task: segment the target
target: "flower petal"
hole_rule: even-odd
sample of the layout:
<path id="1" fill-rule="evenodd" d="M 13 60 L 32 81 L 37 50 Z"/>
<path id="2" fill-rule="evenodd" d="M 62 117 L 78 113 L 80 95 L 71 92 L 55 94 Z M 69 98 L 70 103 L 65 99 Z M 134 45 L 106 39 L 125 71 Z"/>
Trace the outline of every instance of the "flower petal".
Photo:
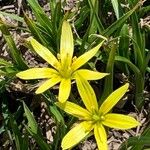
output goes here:
<path id="1" fill-rule="evenodd" d="M 90 121 L 91 116 L 90 118 L 90 113 L 85 109 L 74 103 L 68 101 L 64 103 L 56 102 L 56 105 L 67 113 L 68 113 L 80 119 L 88 120 L 89 119 Z"/>
<path id="2" fill-rule="evenodd" d="M 83 78 L 78 74 L 77 73 L 75 77 L 76 81 L 78 90 L 81 97 L 84 103 L 84 104 L 88 110 L 92 113 L 94 112 L 92 111 L 98 111 L 98 105 L 96 97 L 94 91 L 88 82 L 88 81 Z"/>
<path id="3" fill-rule="evenodd" d="M 61 62 L 62 66 L 70 66 L 71 62 L 72 64 L 73 49 L 74 51 L 73 36 L 72 31 L 70 25 L 67 21 L 64 21 L 62 27 L 61 37 L 60 50 L 60 54 Z"/>
<path id="4" fill-rule="evenodd" d="M 94 128 L 94 134 L 98 147 L 99 150 L 108 150 L 107 141 L 107 137 L 106 132 L 103 126 L 104 125 L 98 124 L 96 124 Z"/>
<path id="5" fill-rule="evenodd" d="M 20 72 L 16 74 L 16 76 L 22 79 L 29 79 L 27 80 L 32 79 L 41 79 L 46 78 L 50 78 L 54 75 L 59 73 L 54 69 L 48 68 L 33 68 L 23 71 Z"/>
<path id="6" fill-rule="evenodd" d="M 117 129 L 128 129 L 133 128 L 140 125 L 140 123 L 133 118 L 133 117 L 125 115 L 119 114 L 109 113 L 111 114 L 106 114 L 105 117 L 105 119 L 102 123 L 106 126 Z"/>
<path id="7" fill-rule="evenodd" d="M 38 94 L 45 92 L 47 90 L 61 81 L 61 77 L 57 76 L 54 77 L 46 81 L 37 89 L 35 93 Z"/>
<path id="8" fill-rule="evenodd" d="M 111 110 L 116 104 L 123 96 L 126 92 L 128 89 L 129 85 L 127 82 L 126 84 L 122 86 L 109 95 L 107 98 L 102 104 L 99 110 L 100 113 L 105 114 Z"/>
<path id="9" fill-rule="evenodd" d="M 64 150 L 68 149 L 74 146 L 84 139 L 90 132 L 93 128 L 93 124 L 92 126 L 91 122 L 90 122 L 84 121 L 86 122 L 83 122 L 77 125 L 68 132 L 63 139 L 61 145 Z"/>
<path id="10" fill-rule="evenodd" d="M 83 65 L 91 59 L 97 52 L 102 45 L 104 41 L 102 41 L 102 42 L 92 49 L 87 52 L 86 52 L 75 60 L 72 64 L 72 68 L 74 71 L 81 67 Z"/>
<path id="11" fill-rule="evenodd" d="M 59 92 L 58 99 L 61 103 L 65 102 L 68 98 L 70 94 L 71 88 L 71 80 L 69 79 L 62 79 L 61 84 L 60 82 Z"/>
<path id="12" fill-rule="evenodd" d="M 58 69 L 60 66 L 60 64 L 56 58 L 50 51 L 51 50 L 49 50 L 38 42 L 38 40 L 37 42 L 34 38 L 30 37 L 28 40 L 31 44 L 34 49 L 37 53 L 39 55 L 46 61 L 55 68 Z"/>
<path id="13" fill-rule="evenodd" d="M 76 71 L 75 70 L 75 75 L 76 73 L 79 74 L 81 76 L 83 76 L 81 77 L 87 80 L 97 80 L 102 78 L 106 76 L 106 75 L 110 75 L 107 73 L 101 73 L 96 71 L 92 71 L 87 69 L 80 69 Z"/>

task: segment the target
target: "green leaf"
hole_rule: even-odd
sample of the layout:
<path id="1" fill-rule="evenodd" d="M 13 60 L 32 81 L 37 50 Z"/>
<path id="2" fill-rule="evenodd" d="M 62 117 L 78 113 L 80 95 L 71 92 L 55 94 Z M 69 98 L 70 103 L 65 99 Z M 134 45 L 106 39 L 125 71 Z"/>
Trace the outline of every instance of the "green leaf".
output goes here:
<path id="1" fill-rule="evenodd" d="M 28 67 L 23 60 L 23 59 L 18 49 L 17 48 L 12 36 L 11 35 L 7 28 L 7 27 L 0 19 L 0 30 L 1 30 L 6 41 L 10 50 L 9 51 L 10 54 L 12 58 L 14 63 L 15 63 L 18 69 L 24 70 L 28 68 Z"/>
<path id="2" fill-rule="evenodd" d="M 16 145 L 16 149 L 18 150 L 22 150 L 22 146 L 23 140 L 21 133 L 16 122 L 11 114 L 10 115 L 10 122 L 12 130 L 14 134 L 15 140 L 14 140 Z"/>
<path id="3" fill-rule="evenodd" d="M 100 34 L 101 33 L 104 31 L 104 28 L 100 19 L 98 15 L 99 9 L 98 10 L 99 6 L 98 8 L 99 4 L 99 1 L 97 0 L 88 0 L 90 7 L 91 13 L 89 14 L 91 14 L 90 18 L 91 16 L 90 20 L 92 21 L 90 21 L 92 25 L 91 24 L 91 29 L 89 29 L 94 31 L 89 32 L 89 34 L 93 34 L 95 30 L 96 32 L 97 28 Z"/>
<path id="4" fill-rule="evenodd" d="M 13 66 L 12 63 L 11 63 L 7 61 L 2 58 L 0 58 L 0 66 L 4 66 L 11 67 Z"/>
<path id="5" fill-rule="evenodd" d="M 37 134 L 35 134 L 32 130 L 32 129 L 27 126 L 25 126 L 27 130 L 30 134 L 35 140 L 39 146 L 40 148 L 40 150 L 51 150 L 50 145 L 47 144 L 43 139 L 41 135 Z"/>
<path id="6" fill-rule="evenodd" d="M 125 21 L 134 13 L 132 12 L 136 12 L 134 11 L 139 7 L 140 3 L 138 3 L 138 5 L 137 3 L 135 7 L 132 8 L 134 9 L 132 9 L 126 13 L 126 14 L 119 18 L 120 19 L 116 21 L 110 26 L 105 30 L 104 31 L 102 34 L 104 36 L 108 36 L 109 37 L 113 32 L 114 34 L 114 30 L 115 31 L 122 26 Z"/>
<path id="7" fill-rule="evenodd" d="M 38 125 L 33 115 L 25 103 L 23 101 L 23 105 L 25 113 L 26 116 L 28 121 L 28 125 L 33 133 L 36 134 L 38 133 Z"/>
<path id="8" fill-rule="evenodd" d="M 148 141 L 149 140 L 150 142 L 150 125 L 148 125 L 142 134 L 139 140 L 139 143 L 137 144 L 132 144 L 131 142 L 131 145 L 134 146 L 130 149 L 132 150 L 141 150 L 145 147 L 143 146 L 150 146 L 150 143 L 146 141 Z"/>
<path id="9" fill-rule="evenodd" d="M 27 24 L 29 29 L 30 29 L 30 31 L 35 38 L 36 39 L 43 45 L 49 49 L 53 50 L 52 49 L 50 46 L 51 45 L 52 45 L 51 41 L 48 42 L 46 38 L 42 35 L 45 35 L 41 32 L 43 32 L 32 19 L 30 19 L 24 12 L 24 19 L 26 23 Z"/>
<path id="10" fill-rule="evenodd" d="M 50 20 L 46 14 L 45 13 L 41 6 L 39 5 L 37 0 L 27 0 L 27 1 L 29 4 L 35 15 L 37 20 L 43 27 L 48 33 L 50 35 L 52 35 L 52 25 Z"/>
<path id="11" fill-rule="evenodd" d="M 80 13 L 78 18 L 76 19 L 74 23 L 77 30 L 79 30 L 81 27 L 82 29 L 82 27 L 84 23 L 84 22 L 89 15 L 90 11 L 89 7 L 86 5 L 82 7 L 81 8 Z"/>
<path id="12" fill-rule="evenodd" d="M 134 53 L 135 55 L 136 60 L 136 64 L 140 69 L 142 71 L 144 57 L 145 55 L 145 38 L 143 38 L 142 32 L 140 28 L 138 17 L 137 13 L 135 12 L 131 15 L 132 31 L 132 38 L 133 38 L 135 42 L 133 42 Z M 133 1 L 129 0 L 129 4 L 132 6 L 133 5 Z"/>
<path id="13" fill-rule="evenodd" d="M 119 7 L 118 0 L 111 0 L 111 4 L 112 2 L 113 7 L 117 20 L 119 19 Z"/>
<path id="14" fill-rule="evenodd" d="M 0 11 L 0 15 L 1 13 L 2 15 L 10 17 L 10 18 L 23 23 L 24 22 L 23 18 L 18 16 L 19 15 L 14 14 L 10 13 L 12 14 L 6 12 Z"/>
<path id="15" fill-rule="evenodd" d="M 100 104 L 104 101 L 107 96 L 113 91 L 113 80 L 114 70 L 114 66 L 116 51 L 117 48 L 115 43 L 112 42 L 111 45 L 112 43 L 111 47 L 108 60 L 107 59 L 107 64 L 105 72 L 110 73 L 108 77 L 107 75 L 104 80 L 105 80 L 104 84 L 104 88 L 102 98 L 101 96 Z"/>
<path id="16" fill-rule="evenodd" d="M 141 109 L 142 105 L 143 107 L 144 99 L 143 95 L 144 87 L 144 77 L 143 77 L 141 72 L 137 66 L 133 64 L 130 60 L 124 57 L 119 56 L 115 56 L 115 60 L 118 61 L 123 62 L 129 65 L 130 69 L 131 68 L 135 75 L 135 104 L 138 109 Z"/>
<path id="17" fill-rule="evenodd" d="M 129 50 L 129 36 L 128 38 L 129 34 L 128 25 L 126 24 L 124 24 L 120 32 L 120 37 L 121 35 L 119 45 L 119 55 L 122 56 L 126 57 L 126 58 L 130 57 L 128 56 Z"/>
<path id="18" fill-rule="evenodd" d="M 58 110 L 56 106 L 50 106 L 49 109 L 50 107 L 50 112 L 55 116 L 57 121 L 60 123 L 64 124 L 65 125 L 64 119 L 61 114 Z"/>
<path id="19" fill-rule="evenodd" d="M 143 150 L 141 149 L 145 146 L 144 145 L 150 146 L 150 141 L 149 143 L 150 139 L 150 136 L 139 136 L 137 137 L 132 137 L 128 139 L 128 140 L 123 143 L 119 149 L 120 150 L 128 150 L 126 149 L 131 146 L 133 147 L 129 150 Z"/>

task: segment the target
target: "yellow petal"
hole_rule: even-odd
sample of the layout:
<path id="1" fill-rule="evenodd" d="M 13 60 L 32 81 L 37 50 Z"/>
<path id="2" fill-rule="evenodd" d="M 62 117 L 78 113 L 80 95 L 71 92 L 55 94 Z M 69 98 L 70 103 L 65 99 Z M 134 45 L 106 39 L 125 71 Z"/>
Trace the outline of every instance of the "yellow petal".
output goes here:
<path id="1" fill-rule="evenodd" d="M 129 85 L 127 82 L 126 84 L 122 86 L 109 95 L 105 101 L 104 101 L 99 110 L 100 113 L 105 114 L 111 110 L 116 104 L 123 96 L 126 92 L 128 89 Z"/>
<path id="2" fill-rule="evenodd" d="M 98 124 L 96 124 L 94 128 L 94 134 L 98 147 L 99 150 L 108 150 L 107 141 L 107 137 L 106 132 L 103 126 L 104 125 Z"/>
<path id="3" fill-rule="evenodd" d="M 98 105 L 96 97 L 94 91 L 90 85 L 87 80 L 86 80 L 79 75 L 77 75 L 75 76 L 78 90 L 81 97 L 84 103 L 84 104 L 88 110 L 92 113 L 94 111 L 98 111 Z"/>
<path id="4" fill-rule="evenodd" d="M 38 40 L 37 42 L 34 38 L 30 37 L 28 40 L 31 44 L 34 49 L 37 53 L 39 55 L 46 61 L 55 68 L 58 69 L 60 66 L 60 64 L 56 58 L 50 51 L 51 50 L 49 50 L 38 42 Z"/>
<path id="5" fill-rule="evenodd" d="M 62 79 L 61 84 L 60 82 L 59 92 L 58 99 L 61 103 L 65 102 L 68 98 L 70 94 L 71 88 L 71 80 L 69 79 Z"/>
<path id="6" fill-rule="evenodd" d="M 64 21 L 62 27 L 61 37 L 60 50 L 60 54 L 61 62 L 62 66 L 70 66 L 71 62 L 72 64 L 73 49 L 74 51 L 73 37 L 71 28 L 68 22 L 66 21 Z"/>
<path id="7" fill-rule="evenodd" d="M 29 70 L 22 71 L 16 74 L 16 76 L 22 79 L 29 79 L 27 80 L 32 79 L 41 79 L 46 78 L 50 78 L 54 75 L 59 73 L 55 70 L 50 68 L 33 68 L 31 69 L 27 69 Z"/>
<path id="8" fill-rule="evenodd" d="M 37 89 L 35 93 L 38 94 L 45 92 L 47 90 L 61 81 L 61 78 L 58 76 L 56 76 L 46 81 Z"/>
<path id="9" fill-rule="evenodd" d="M 93 128 L 92 124 L 89 122 L 83 122 L 77 125 L 68 132 L 63 139 L 61 145 L 64 150 L 67 149 L 71 148 L 76 145 L 86 137 L 90 132 Z"/>
<path id="10" fill-rule="evenodd" d="M 90 118 L 90 113 L 85 109 L 76 104 L 75 104 L 71 102 L 68 101 L 64 103 L 57 102 L 56 105 L 67 113 L 68 113 L 80 119 L 89 120 L 90 120 L 91 116 Z"/>
<path id="11" fill-rule="evenodd" d="M 102 42 L 92 49 L 87 52 L 86 52 L 75 60 L 72 64 L 72 68 L 73 70 L 77 70 L 79 68 L 91 59 L 97 52 L 102 45 L 104 41 L 102 41 Z"/>
<path id="12" fill-rule="evenodd" d="M 93 71 L 85 69 L 80 69 L 76 71 L 75 72 L 74 74 L 77 74 L 75 73 L 80 74 L 78 75 L 83 76 L 81 77 L 87 80 L 97 80 L 102 78 L 106 76 L 106 75 L 110 75 L 107 73 L 102 73 L 95 71 Z"/>
<path id="13" fill-rule="evenodd" d="M 105 119 L 102 123 L 106 126 L 117 129 L 128 129 L 133 128 L 140 125 L 140 123 L 133 118 L 133 117 L 125 115 L 119 114 L 109 113 L 111 114 L 106 114 L 105 117 Z"/>

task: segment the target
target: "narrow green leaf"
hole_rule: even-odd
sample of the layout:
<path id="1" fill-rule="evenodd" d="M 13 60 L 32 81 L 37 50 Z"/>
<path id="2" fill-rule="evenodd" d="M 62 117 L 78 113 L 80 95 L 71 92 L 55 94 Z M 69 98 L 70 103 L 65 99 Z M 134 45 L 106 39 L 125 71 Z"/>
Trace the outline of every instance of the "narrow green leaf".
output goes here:
<path id="1" fill-rule="evenodd" d="M 148 14 L 149 11 L 150 13 L 150 5 L 148 5 L 146 6 L 141 8 L 139 14 L 140 18 L 144 17 L 143 16 Z"/>
<path id="2" fill-rule="evenodd" d="M 65 124 L 64 120 L 61 114 L 58 110 L 56 106 L 50 106 L 49 109 L 50 107 L 50 112 L 55 116 L 57 121 L 60 123 Z"/>
<path id="3" fill-rule="evenodd" d="M 17 48 L 15 43 L 9 31 L 8 30 L 6 25 L 0 20 L 0 30 L 1 30 L 6 41 L 10 50 L 9 53 L 10 53 L 12 58 L 18 69 L 19 69 L 23 70 L 28 68 L 28 67 L 23 60 L 23 59 L 18 49 Z"/>
<path id="4" fill-rule="evenodd" d="M 145 44 L 141 29 L 140 28 L 138 17 L 137 13 L 135 12 L 131 15 L 132 31 L 132 38 L 133 38 L 135 42 L 133 42 L 133 46 L 134 50 L 135 58 L 137 58 L 136 61 L 136 66 L 137 64 L 140 69 L 141 71 L 143 66 L 143 61 L 145 53 Z M 129 4 L 132 6 L 133 5 L 133 1 L 129 0 Z"/>
<path id="5" fill-rule="evenodd" d="M 119 7 L 118 0 L 111 0 L 111 4 L 112 2 L 113 7 L 117 20 L 119 19 Z"/>
<path id="6" fill-rule="evenodd" d="M 119 55 L 122 56 L 126 57 L 126 58 L 130 57 L 128 56 L 129 52 L 129 39 L 128 35 L 129 37 L 129 32 L 128 25 L 126 24 L 124 24 L 120 32 L 120 37 L 121 35 L 119 45 Z"/>
<path id="7" fill-rule="evenodd" d="M 91 11 L 90 15 L 91 13 L 91 19 L 90 17 L 91 21 L 92 23 L 93 21 L 92 26 L 94 26 L 95 29 L 93 30 L 95 30 L 97 26 L 99 33 L 102 33 L 104 30 L 104 28 L 100 19 L 98 15 L 99 8 L 98 10 L 98 8 L 99 4 L 98 6 L 99 1 L 97 0 L 88 0 L 90 7 Z"/>
<path id="8" fill-rule="evenodd" d="M 25 126 L 27 130 L 30 134 L 35 140 L 39 146 L 40 148 L 40 150 L 51 150 L 50 145 L 47 144 L 43 139 L 41 135 L 37 134 L 35 134 L 32 130 L 32 129 L 27 126 Z"/>
<path id="9" fill-rule="evenodd" d="M 135 7 L 132 8 L 134 9 L 132 9 L 126 13 L 126 14 L 119 18 L 120 19 L 116 21 L 110 26 L 105 30 L 104 31 L 102 35 L 105 36 L 109 36 L 120 27 L 123 25 L 123 24 L 133 13 L 140 5 L 140 3 L 137 3 Z"/>
<path id="10" fill-rule="evenodd" d="M 53 20 L 55 12 L 55 8 L 57 3 L 56 0 L 49 0 L 49 4 L 51 13 L 51 16 L 52 20 Z"/>
<path id="11" fill-rule="evenodd" d="M 133 143 L 133 146 L 131 150 L 139 150 L 137 149 L 141 150 L 145 147 L 143 146 L 149 145 L 150 147 L 150 143 L 147 143 L 147 145 L 145 140 L 145 143 L 142 143 L 138 145 L 134 145 Z M 150 141 L 150 125 L 148 125 L 144 131 L 141 136 L 144 138 L 145 138 L 149 137 L 149 141 Z M 142 140 L 142 139 L 141 138 L 141 140 Z"/>
<path id="12" fill-rule="evenodd" d="M 143 150 L 138 148 L 141 148 L 141 144 L 143 148 L 144 146 L 145 145 L 150 146 L 150 141 L 149 143 L 150 139 L 150 136 L 140 136 L 138 137 L 132 137 L 128 139 L 128 140 L 123 143 L 119 149 L 120 150 L 128 150 L 126 149 L 130 146 L 133 146 L 130 150 Z M 136 149 L 134 149 L 135 144 L 137 146 Z"/>
<path id="13" fill-rule="evenodd" d="M 123 62 L 129 65 L 130 69 L 131 68 L 135 75 L 135 88 L 136 86 L 135 91 L 135 104 L 138 109 L 141 109 L 142 105 L 143 107 L 144 99 L 143 95 L 144 89 L 144 77 L 143 77 L 141 72 L 138 67 L 131 62 L 131 61 L 124 57 L 119 56 L 115 56 L 115 60 L 118 61 Z"/>
<path id="14" fill-rule="evenodd" d="M 23 142 L 22 143 L 21 150 L 27 150 L 29 147 L 29 141 L 28 143 L 29 139 L 29 135 L 27 131 L 25 134 L 24 132 Z"/>
<path id="15" fill-rule="evenodd" d="M 79 17 L 76 19 L 74 23 L 77 30 L 80 30 L 78 29 L 82 28 L 84 22 L 89 15 L 90 11 L 89 7 L 86 5 L 82 7 L 80 11 Z"/>
<path id="16" fill-rule="evenodd" d="M 147 67 L 146 70 L 147 71 L 150 73 L 150 67 Z"/>
<path id="17" fill-rule="evenodd" d="M 25 114 L 28 120 L 28 125 L 33 133 L 36 134 L 38 133 L 38 125 L 33 115 L 25 103 L 23 101 L 23 105 L 25 113 Z"/>
<path id="18" fill-rule="evenodd" d="M 37 39 L 41 44 L 50 49 L 53 49 L 49 46 L 53 44 L 51 43 L 50 45 L 50 40 L 48 43 L 47 41 L 43 35 L 42 31 L 41 31 L 34 21 L 31 19 L 24 13 L 24 19 L 25 21 L 28 26 L 28 27 L 30 30 L 35 39 Z"/>
<path id="19" fill-rule="evenodd" d="M 115 43 L 110 43 L 112 44 L 111 47 L 108 60 L 107 63 L 106 70 L 105 72 L 109 73 L 109 76 L 105 77 L 104 87 L 103 94 L 101 98 L 100 103 L 101 104 L 105 99 L 113 90 L 113 80 L 114 70 L 114 66 L 116 51 L 117 48 Z"/>
<path id="20" fill-rule="evenodd" d="M 24 21 L 24 19 L 23 18 L 18 16 L 19 15 L 14 14 L 10 13 L 12 14 L 6 12 L 0 11 L 0 15 L 1 13 L 2 15 L 10 17 L 12 19 L 23 23 Z"/>
<path id="21" fill-rule="evenodd" d="M 49 35 L 52 35 L 52 25 L 50 20 L 46 14 L 45 13 L 41 6 L 39 4 L 37 0 L 27 0 L 27 1 L 32 9 L 35 15 L 38 22 L 42 25 L 45 30 L 46 28 L 46 32 L 47 31 Z"/>
<path id="22" fill-rule="evenodd" d="M 120 36 L 119 47 L 118 49 L 119 55 L 124 57 L 129 58 L 129 47 L 130 41 L 128 35 L 129 37 L 129 32 L 128 25 L 126 24 L 124 24 L 120 32 Z M 129 74 L 128 66 L 125 64 L 122 65 L 121 63 L 121 68 L 125 73 Z"/>
<path id="23" fill-rule="evenodd" d="M 2 58 L 0 58 L 0 66 L 4 66 L 11 67 L 13 66 L 12 63 L 11 63 L 7 61 Z"/>
<path id="24" fill-rule="evenodd" d="M 17 150 L 22 150 L 22 145 L 23 139 L 20 131 L 16 122 L 11 114 L 10 115 L 10 122 L 12 130 L 14 134 L 16 147 Z"/>

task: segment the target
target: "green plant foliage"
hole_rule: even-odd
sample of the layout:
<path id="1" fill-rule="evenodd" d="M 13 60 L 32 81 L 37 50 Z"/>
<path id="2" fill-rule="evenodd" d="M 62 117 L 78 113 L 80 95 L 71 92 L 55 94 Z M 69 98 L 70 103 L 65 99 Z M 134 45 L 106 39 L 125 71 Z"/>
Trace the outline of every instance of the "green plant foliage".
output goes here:
<path id="1" fill-rule="evenodd" d="M 25 150 L 29 149 L 33 150 L 38 147 L 42 150 L 59 150 L 69 145 L 76 146 L 75 149 L 80 149 L 76 145 L 82 138 L 88 140 L 88 136 L 95 135 L 98 147 L 102 147 L 107 150 L 107 138 L 106 134 L 100 124 L 109 125 L 110 116 L 105 115 L 98 109 L 101 105 L 104 112 L 109 109 L 112 116 L 111 122 L 115 121 L 114 126 L 118 123 L 123 123 L 113 113 L 112 104 L 114 105 L 119 96 L 123 98 L 121 92 L 117 94 L 110 94 L 120 86 L 125 83 L 130 88 L 126 88 L 127 93 L 124 92 L 126 101 L 119 100 L 126 104 L 120 104 L 119 102 L 117 111 L 123 113 L 127 114 L 133 111 L 137 112 L 142 110 L 141 108 L 148 109 L 144 106 L 149 102 L 145 99 L 149 96 L 149 85 L 147 77 L 150 72 L 149 62 L 150 58 L 150 43 L 149 45 L 150 29 L 149 22 L 144 22 L 148 17 L 150 9 L 149 2 L 140 0 L 91 0 L 75 1 L 47 0 L 48 11 L 41 6 L 46 1 L 30 0 L 23 1 L 20 15 L 6 12 L 5 9 L 0 9 L 0 30 L 2 34 L 2 45 L 6 43 L 6 50 L 9 54 L 8 59 L 0 54 L 0 122 L 1 124 L 0 129 L 2 148 L 7 149 Z M 148 123 L 141 124 L 138 136 L 134 136 L 130 137 L 120 145 L 119 150 L 150 150 L 150 127 Z M 52 141 L 48 139 L 45 125 L 49 125 L 46 121 L 42 128 L 37 118 L 42 114 L 39 109 L 43 103 L 44 107 L 44 113 L 53 123 L 55 128 L 51 135 L 53 139 Z M 19 48 L 12 36 L 15 29 L 17 33 L 27 33 L 27 38 L 21 37 L 22 41 Z M 30 51 L 35 60 L 35 67 L 29 67 L 31 63 L 25 61 L 24 51 Z M 46 84 L 42 88 L 51 87 L 46 91 L 34 94 L 35 89 L 43 84 L 41 78 Z M 52 87 L 51 82 L 47 80 L 55 77 L 59 75 L 58 82 Z M 9 17 L 17 23 L 14 26 L 8 23 L 5 17 Z M 105 78 L 100 80 L 97 75 L 101 72 L 107 73 Z M 88 51 L 100 43 L 101 47 L 96 49 L 96 53 L 94 56 L 94 50 Z M 74 64 L 75 68 L 79 66 L 77 74 L 72 68 L 70 64 Z M 24 72 L 23 78 L 18 78 L 18 72 Z M 126 127 L 129 126 L 133 118 L 129 117 Z M 146 113 L 144 117 L 149 118 L 149 112 L 147 109 Z M 65 82 L 69 75 L 69 87 Z M 107 105 L 104 100 L 110 95 Z M 41 65 L 45 60 L 49 63 L 43 66 Z M 65 98 L 65 102 L 60 101 L 58 106 L 58 100 Z M 88 60 L 90 61 L 81 67 L 80 65 Z M 62 32 L 63 23 L 67 24 Z M 79 135 L 71 141 L 68 140 L 77 135 Z M 37 56 L 35 52 L 38 52 L 41 58 Z M 29 79 L 35 79 L 36 76 L 36 82 Z M 90 133 L 89 129 L 95 131 Z M 98 126 L 91 126 L 96 123 Z M 64 44 L 60 37 L 64 39 Z M 40 71 L 45 68 L 45 72 Z M 91 69 L 91 73 L 86 71 Z M 61 95 L 57 92 L 61 90 Z M 55 69 L 56 63 L 59 64 Z M 74 54 L 72 58 L 72 49 Z M 93 56 L 93 58 L 89 60 Z"/>

